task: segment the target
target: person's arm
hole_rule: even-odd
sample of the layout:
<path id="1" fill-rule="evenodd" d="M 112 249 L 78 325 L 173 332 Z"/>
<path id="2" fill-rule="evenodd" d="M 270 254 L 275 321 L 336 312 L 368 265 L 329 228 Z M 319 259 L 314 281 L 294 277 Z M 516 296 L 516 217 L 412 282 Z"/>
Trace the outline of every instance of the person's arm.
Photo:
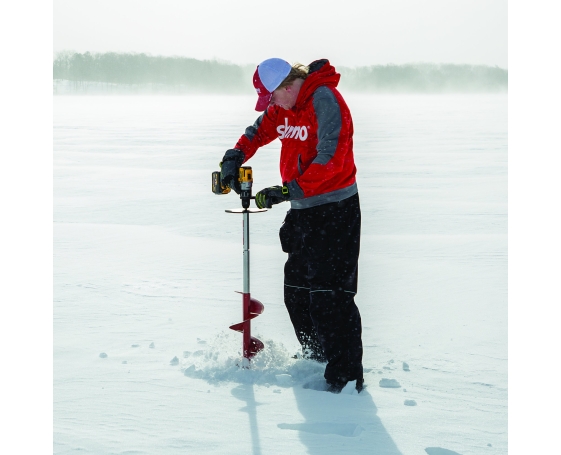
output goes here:
<path id="1" fill-rule="evenodd" d="M 275 125 L 275 120 L 278 113 L 278 108 L 270 107 L 256 120 L 254 124 L 246 128 L 245 132 L 240 138 L 233 149 L 227 150 L 220 164 L 221 168 L 221 181 L 222 185 L 232 188 L 239 194 L 240 190 L 238 179 L 238 169 L 254 155 L 258 148 L 271 142 L 277 137 Z"/>
<path id="2" fill-rule="evenodd" d="M 245 132 L 239 139 L 234 148 L 244 153 L 244 163 L 246 162 L 256 153 L 257 149 L 271 142 L 278 137 L 276 129 L 276 118 L 278 114 L 278 107 L 271 107 L 264 111 L 262 115 L 258 117 L 254 124 L 246 128 Z"/>

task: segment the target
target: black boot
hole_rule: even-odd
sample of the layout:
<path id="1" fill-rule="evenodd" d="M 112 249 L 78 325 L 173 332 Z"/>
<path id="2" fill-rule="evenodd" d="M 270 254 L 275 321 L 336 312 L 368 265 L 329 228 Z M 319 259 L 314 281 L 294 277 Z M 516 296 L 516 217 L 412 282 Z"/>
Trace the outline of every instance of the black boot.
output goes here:
<path id="1" fill-rule="evenodd" d="M 361 378 L 356 380 L 356 385 L 355 387 L 358 393 L 362 392 L 363 389 L 364 391 L 364 378 Z"/>

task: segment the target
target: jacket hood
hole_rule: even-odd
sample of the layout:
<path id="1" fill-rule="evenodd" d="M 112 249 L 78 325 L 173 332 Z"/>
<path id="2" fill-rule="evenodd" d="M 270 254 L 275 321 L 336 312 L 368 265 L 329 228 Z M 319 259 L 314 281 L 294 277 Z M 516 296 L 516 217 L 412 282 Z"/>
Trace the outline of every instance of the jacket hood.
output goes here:
<path id="1" fill-rule="evenodd" d="M 299 107 L 305 103 L 313 94 L 318 87 L 325 86 L 337 87 L 340 79 L 340 74 L 336 72 L 335 68 L 331 65 L 327 59 L 321 59 L 313 62 L 309 65 L 309 72 L 299 92 L 295 107 Z"/>

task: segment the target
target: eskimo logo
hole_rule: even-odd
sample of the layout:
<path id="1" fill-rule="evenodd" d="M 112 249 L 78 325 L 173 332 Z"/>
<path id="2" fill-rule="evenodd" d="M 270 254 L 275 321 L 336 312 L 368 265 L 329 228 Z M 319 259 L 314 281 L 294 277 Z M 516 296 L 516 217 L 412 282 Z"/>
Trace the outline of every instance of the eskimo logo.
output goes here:
<path id="1" fill-rule="evenodd" d="M 285 124 L 277 126 L 277 131 L 279 135 L 279 139 L 292 138 L 299 139 L 304 142 L 308 137 L 308 127 L 304 126 L 292 126 L 288 125 L 288 120 L 289 119 L 285 118 Z"/>

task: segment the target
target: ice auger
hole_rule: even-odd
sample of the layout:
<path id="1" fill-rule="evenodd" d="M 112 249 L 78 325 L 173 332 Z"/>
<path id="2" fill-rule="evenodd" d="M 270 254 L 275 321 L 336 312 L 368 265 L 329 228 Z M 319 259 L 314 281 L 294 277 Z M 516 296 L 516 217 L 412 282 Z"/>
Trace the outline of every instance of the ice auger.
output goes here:
<path id="1" fill-rule="evenodd" d="M 249 208 L 250 200 L 255 198 L 251 195 L 253 179 L 251 167 L 245 166 L 239 168 L 239 180 L 241 188 L 240 197 L 242 204 L 242 208 L 224 210 L 228 213 L 241 213 L 243 216 L 243 290 L 242 294 L 243 318 L 242 322 L 230 326 L 230 329 L 243 333 L 243 349 L 244 367 L 249 366 L 249 361 L 253 356 L 264 348 L 263 343 L 256 338 L 251 336 L 251 321 L 265 310 L 262 303 L 255 299 L 251 298 L 250 291 L 250 254 L 249 231 L 249 213 L 258 213 L 268 211 L 265 209 Z M 215 194 L 227 194 L 231 189 L 222 187 L 220 183 L 220 172 L 213 172 L 212 177 L 212 189 Z"/>

